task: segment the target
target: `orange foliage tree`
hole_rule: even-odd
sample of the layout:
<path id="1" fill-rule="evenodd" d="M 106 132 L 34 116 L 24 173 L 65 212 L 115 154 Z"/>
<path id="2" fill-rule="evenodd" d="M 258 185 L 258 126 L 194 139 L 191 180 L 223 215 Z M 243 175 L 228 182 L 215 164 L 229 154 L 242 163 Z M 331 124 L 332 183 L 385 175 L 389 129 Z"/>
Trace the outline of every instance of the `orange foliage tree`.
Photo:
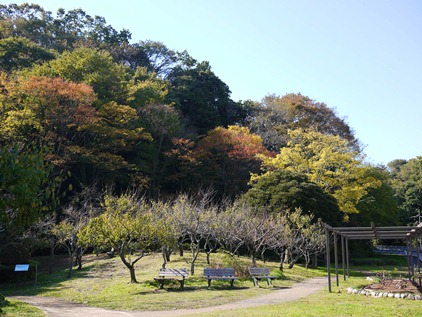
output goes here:
<path id="1" fill-rule="evenodd" d="M 267 151 L 263 145 L 261 137 L 251 133 L 247 127 L 229 126 L 228 128 L 218 127 L 208 132 L 207 136 L 199 141 L 193 155 L 200 164 L 199 167 L 200 182 L 205 186 L 213 187 L 218 193 L 224 197 L 234 197 L 244 192 L 248 187 L 248 183 L 251 173 L 255 173 L 259 171 L 261 164 L 261 160 L 257 154 L 270 156 L 271 152 Z"/>

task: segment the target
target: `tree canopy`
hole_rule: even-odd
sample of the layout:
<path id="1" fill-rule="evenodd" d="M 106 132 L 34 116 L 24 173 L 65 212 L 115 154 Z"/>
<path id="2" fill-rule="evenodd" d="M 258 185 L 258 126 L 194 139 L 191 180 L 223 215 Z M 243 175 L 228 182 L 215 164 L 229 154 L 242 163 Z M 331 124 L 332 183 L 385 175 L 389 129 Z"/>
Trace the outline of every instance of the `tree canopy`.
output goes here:
<path id="1" fill-rule="evenodd" d="M 131 198 L 120 194 L 135 190 L 164 205 L 176 196 L 198 191 L 202 188 L 213 188 L 212 202 L 233 201 L 242 196 L 253 208 L 271 210 L 276 217 L 279 209 L 292 214 L 301 209 L 301 221 L 320 218 L 333 224 L 349 220 L 354 223 L 371 221 L 394 222 L 400 214 L 406 224 L 420 211 L 422 192 L 418 189 L 419 159 L 392 162 L 389 171 L 365 163 L 359 141 L 345 119 L 324 103 L 298 93 L 285 95 L 269 94 L 260 101 L 233 101 L 229 86 L 213 70 L 209 62 L 197 60 L 186 51 L 177 51 L 158 41 L 138 39 L 132 43 L 130 30 L 117 30 L 102 17 L 88 14 L 81 9 L 67 11 L 61 8 L 54 14 L 35 4 L 0 5 L 0 225 L 0 239 L 14 239 L 12 232 L 21 232 L 40 216 L 51 217 L 66 230 L 66 207 L 86 188 L 94 187 L 103 193 L 112 188 L 105 205 L 98 207 L 104 215 L 95 215 L 91 227 L 108 217 L 126 223 L 133 214 L 125 209 L 119 214 L 111 214 L 112 205 Z M 211 236 L 233 249 L 239 248 L 238 239 L 221 237 L 222 233 L 231 236 L 227 229 L 201 235 L 211 250 Z M 227 223 L 238 223 L 241 210 L 233 206 L 235 215 L 225 211 L 221 213 Z M 145 223 L 160 213 L 150 205 L 154 212 L 145 219 Z M 279 245 L 274 249 L 286 248 Z M 131 204 L 140 202 L 134 199 Z"/>

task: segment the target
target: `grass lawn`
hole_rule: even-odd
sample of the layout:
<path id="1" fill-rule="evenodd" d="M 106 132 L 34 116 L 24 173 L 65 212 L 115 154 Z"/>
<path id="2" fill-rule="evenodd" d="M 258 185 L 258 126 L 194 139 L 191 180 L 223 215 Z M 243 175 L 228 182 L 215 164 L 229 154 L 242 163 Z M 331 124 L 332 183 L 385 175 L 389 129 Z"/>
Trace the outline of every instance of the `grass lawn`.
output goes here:
<path id="1" fill-rule="evenodd" d="M 59 297 L 93 306 L 111 309 L 138 310 L 160 310 L 204 307 L 231 302 L 247 298 L 262 295 L 271 292 L 271 288 L 266 287 L 266 283 L 262 283 L 260 288 L 254 287 L 251 278 L 245 278 L 235 281 L 233 290 L 228 281 L 213 281 L 209 290 L 206 281 L 202 276 L 203 268 L 207 266 L 205 254 L 200 254 L 197 262 L 195 276 L 189 276 L 185 284 L 185 289 L 181 292 L 178 281 L 165 286 L 166 290 L 158 290 L 158 284 L 153 280 L 157 275 L 162 263 L 162 258 L 160 254 L 152 254 L 140 260 L 136 270 L 139 283 L 135 284 L 130 283 L 129 271 L 121 262 L 119 258 L 110 259 L 102 257 L 85 265 L 81 271 L 74 271 L 74 276 L 70 279 L 66 279 L 66 271 L 57 272 L 51 275 L 44 274 L 39 277 L 37 286 L 28 286 L 17 289 L 11 287 L 3 290 L 4 296 L 17 295 L 31 295 Z M 273 273 L 281 277 L 273 282 L 275 287 L 289 286 L 306 278 L 325 275 L 324 270 L 308 270 L 297 265 L 292 269 L 281 272 L 277 269 L 278 265 L 276 262 L 258 263 L 271 269 Z M 211 256 L 211 265 L 236 266 L 241 266 L 245 268 L 250 265 L 250 258 L 230 258 L 223 254 L 218 253 Z M 188 256 L 182 257 L 173 254 L 167 268 L 189 268 Z M 96 257 L 90 254 L 89 258 Z"/>
<path id="2" fill-rule="evenodd" d="M 37 308 L 28 304 L 17 301 L 12 299 L 8 299 L 10 300 L 7 300 L 6 306 L 2 307 L 2 312 L 0 312 L 0 316 L 9 317 L 13 317 L 17 316 L 22 317 L 41 317 L 45 316 L 44 312 Z"/>
<path id="3" fill-rule="evenodd" d="M 31 295 L 59 297 L 93 306 L 111 309 L 134 310 L 161 310 L 198 308 L 231 302 L 272 292 L 263 281 L 260 288 L 255 288 L 250 278 L 242 278 L 235 282 L 235 287 L 231 289 L 228 281 L 212 281 L 212 287 L 208 290 L 206 280 L 202 278 L 203 268 L 207 266 L 205 260 L 205 254 L 200 254 L 197 263 L 195 276 L 189 276 L 185 284 L 185 290 L 181 291 L 177 282 L 167 285 L 165 290 L 159 290 L 155 280 L 162 263 L 161 254 L 152 254 L 140 260 L 136 270 L 139 284 L 130 284 L 129 272 L 118 258 L 109 259 L 104 256 L 97 258 L 93 254 L 86 257 L 91 260 L 81 271 L 75 271 L 72 279 L 66 279 L 66 270 L 59 271 L 51 275 L 45 274 L 40 275 L 38 285 L 32 285 L 16 289 L 12 286 L 1 289 L 5 296 L 18 295 Z M 218 312 L 199 316 L 278 316 L 337 316 L 421 316 L 422 301 L 399 300 L 388 298 L 372 298 L 360 295 L 347 294 L 346 288 L 350 286 L 356 288 L 371 283 L 356 270 L 351 271 L 351 278 L 344 283 L 340 269 L 340 287 L 335 287 L 335 278 L 333 274 L 333 293 L 329 293 L 325 290 L 301 300 L 293 302 L 232 311 Z M 326 276 L 325 269 L 306 269 L 297 265 L 293 269 L 280 272 L 276 262 L 258 263 L 259 266 L 271 267 L 271 274 L 276 274 L 281 277 L 273 282 L 275 287 L 289 286 L 304 279 L 319 276 Z M 387 264 L 383 259 L 379 260 L 359 263 L 358 270 L 399 272 L 403 270 L 403 258 L 388 259 Z M 211 256 L 212 265 L 233 266 L 246 267 L 250 265 L 250 258 L 230 258 L 220 252 Z M 182 257 L 172 254 L 172 260 L 166 267 L 173 268 L 189 268 L 189 256 Z M 25 316 L 23 313 L 12 313 L 5 316 Z M 27 316 L 39 316 L 29 312 Z M 15 301 L 12 306 L 20 306 Z"/>

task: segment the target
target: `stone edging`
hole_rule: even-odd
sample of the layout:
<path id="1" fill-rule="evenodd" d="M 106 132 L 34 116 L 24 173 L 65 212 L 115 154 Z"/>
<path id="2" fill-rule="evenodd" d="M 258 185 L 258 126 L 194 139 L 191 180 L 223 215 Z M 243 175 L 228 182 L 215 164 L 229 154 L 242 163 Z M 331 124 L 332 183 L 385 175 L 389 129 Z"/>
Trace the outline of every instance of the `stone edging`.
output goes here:
<path id="1" fill-rule="evenodd" d="M 362 289 L 354 289 L 349 287 L 348 289 L 347 287 L 347 293 L 364 295 L 366 296 L 379 297 L 377 298 L 384 297 L 400 299 L 418 300 L 422 300 L 422 296 L 420 295 L 416 295 L 409 293 L 403 293 L 383 292 L 377 292 L 372 290 Z"/>

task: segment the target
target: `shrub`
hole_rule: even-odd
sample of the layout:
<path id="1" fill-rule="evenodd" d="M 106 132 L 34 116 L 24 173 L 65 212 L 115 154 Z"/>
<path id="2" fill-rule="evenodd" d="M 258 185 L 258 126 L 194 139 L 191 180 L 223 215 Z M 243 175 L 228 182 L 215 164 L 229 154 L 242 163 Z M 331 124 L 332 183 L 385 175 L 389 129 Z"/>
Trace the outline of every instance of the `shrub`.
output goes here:
<path id="1" fill-rule="evenodd" d="M 6 265 L 24 264 L 29 263 L 30 259 L 30 254 L 28 250 L 21 244 L 17 243 L 9 243 L 4 246 L 4 247 L 0 249 L 0 263 Z"/>

